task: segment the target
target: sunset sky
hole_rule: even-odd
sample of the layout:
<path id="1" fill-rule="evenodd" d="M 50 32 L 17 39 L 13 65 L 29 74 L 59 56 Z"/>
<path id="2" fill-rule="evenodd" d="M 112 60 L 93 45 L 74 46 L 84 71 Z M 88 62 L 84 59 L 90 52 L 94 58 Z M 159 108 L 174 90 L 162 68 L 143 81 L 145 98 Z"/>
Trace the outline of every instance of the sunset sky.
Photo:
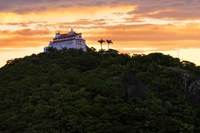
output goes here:
<path id="1" fill-rule="evenodd" d="M 90 47 L 101 48 L 97 41 L 99 38 L 108 39 L 112 39 L 114 43 L 111 48 L 116 49 L 121 52 L 130 53 L 139 53 L 162 52 L 166 54 L 170 54 L 175 57 L 179 57 L 183 60 L 188 60 L 200 65 L 200 0 L 0 0 L 0 67 L 4 65 L 8 59 L 22 57 L 43 51 L 43 47 L 48 45 L 49 42 L 57 31 L 64 33 L 68 32 L 72 28 L 77 32 L 83 33 L 83 38 L 87 41 L 87 45 Z M 108 48 L 105 44 L 103 48 Z"/>

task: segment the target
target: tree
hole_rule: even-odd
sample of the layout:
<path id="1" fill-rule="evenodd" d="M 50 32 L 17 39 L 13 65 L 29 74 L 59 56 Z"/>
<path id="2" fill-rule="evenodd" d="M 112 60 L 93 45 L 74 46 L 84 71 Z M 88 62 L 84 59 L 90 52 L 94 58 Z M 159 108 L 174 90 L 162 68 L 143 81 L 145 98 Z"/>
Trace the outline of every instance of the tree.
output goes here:
<path id="1" fill-rule="evenodd" d="M 97 41 L 99 42 L 101 46 L 101 51 L 102 49 L 102 44 L 106 41 L 102 39 Z"/>
<path id="2" fill-rule="evenodd" d="M 6 66 L 0 69 L 0 133 L 25 132 L 31 133 L 36 132 L 75 133 L 102 133 L 109 133 L 113 132 L 120 133 L 145 132 L 149 133 L 156 132 L 190 132 L 199 132 L 200 128 L 200 93 L 199 88 L 200 67 L 196 67 L 193 63 L 185 61 L 181 62 L 179 59 L 157 53 L 146 55 L 135 55 L 131 57 L 126 54 L 121 54 L 117 51 L 113 49 L 96 51 L 93 47 L 86 52 L 76 49 L 59 50 L 55 51 L 41 53 L 37 55 L 34 54 L 20 59 L 10 60 Z"/>
<path id="3" fill-rule="evenodd" d="M 53 47 L 49 47 L 45 50 L 48 52 L 56 52 L 57 50 L 57 49 Z"/>
<path id="4" fill-rule="evenodd" d="M 111 41 L 113 40 L 106 40 L 106 41 L 108 45 L 108 51 L 109 49 L 109 45 L 114 43 Z"/>

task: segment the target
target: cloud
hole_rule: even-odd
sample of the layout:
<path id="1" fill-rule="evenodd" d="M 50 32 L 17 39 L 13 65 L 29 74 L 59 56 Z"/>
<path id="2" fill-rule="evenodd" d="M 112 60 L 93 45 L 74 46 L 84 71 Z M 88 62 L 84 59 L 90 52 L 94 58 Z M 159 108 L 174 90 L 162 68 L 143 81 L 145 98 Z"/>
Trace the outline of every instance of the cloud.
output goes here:
<path id="1" fill-rule="evenodd" d="M 47 30 L 37 30 L 27 29 L 23 29 L 21 30 L 12 31 L 6 30 L 0 31 L 0 35 L 9 36 L 9 35 L 13 35 L 28 36 L 39 36 L 43 35 L 43 36 L 51 34 L 51 32 Z"/>
<path id="2" fill-rule="evenodd" d="M 114 43 L 114 47 L 123 49 L 124 47 L 128 47 L 133 48 L 131 47 L 141 48 L 150 47 L 155 48 L 159 50 L 168 50 L 182 48 L 200 48 L 199 44 L 200 40 L 199 35 L 200 29 L 200 25 L 198 24 L 190 24 L 182 26 L 170 25 L 149 25 L 145 24 L 147 25 L 124 25 L 108 26 L 104 26 L 103 29 L 105 30 L 96 31 L 84 32 L 84 36 L 85 34 L 89 34 L 90 35 L 85 37 L 89 42 L 98 44 L 97 40 L 101 38 L 108 39 L 112 39 Z"/>
<path id="3" fill-rule="evenodd" d="M 44 45 L 46 42 L 47 44 L 50 39 L 50 37 L 33 37 L 31 36 L 27 37 L 19 36 L 15 36 L 13 37 L 5 38 L 1 38 L 0 41 L 0 47 L 5 48 L 11 48 L 22 47 L 20 48 L 27 47 L 36 47 Z"/>
<path id="4" fill-rule="evenodd" d="M 11 12 L 22 13 L 33 12 L 44 11 L 52 9 L 66 8 L 79 7 L 85 7 L 96 6 L 113 5 L 112 2 L 113 1 L 107 1 L 95 0 L 97 1 L 89 0 L 83 0 L 85 1 L 79 0 L 75 0 L 71 1 L 61 0 L 57 1 L 53 0 L 33 0 L 29 1 L 25 0 L 11 0 L 8 2 L 5 0 L 1 0 L 0 3 L 0 8 L 1 12 Z"/>
<path id="5" fill-rule="evenodd" d="M 200 19 L 200 14 L 199 10 L 200 6 L 200 1 L 198 0 L 178 0 L 174 1 L 162 0 L 150 0 L 152 1 L 146 0 L 141 0 L 143 1 L 138 1 L 136 2 L 137 8 L 134 10 L 128 13 L 129 14 L 134 16 L 135 17 L 145 17 L 163 19 Z"/>
<path id="6" fill-rule="evenodd" d="M 139 41 L 166 41 L 189 40 L 200 40 L 199 36 L 200 28 L 195 25 L 176 26 L 174 25 L 151 25 L 146 24 L 142 25 L 125 25 L 105 26 L 100 27 L 105 30 L 99 31 L 92 31 L 96 33 L 87 32 L 87 34 L 91 34 L 90 33 L 96 36 L 98 36 L 102 35 L 107 36 L 111 38 L 115 38 L 115 40 L 120 41 L 134 41 L 132 40 Z"/>
<path id="7" fill-rule="evenodd" d="M 193 23 L 181 25 L 168 24 L 162 25 L 164 24 L 137 24 L 139 25 L 123 23 L 125 24 L 119 24 L 109 25 L 106 19 L 78 19 L 80 20 L 70 22 L 58 23 L 38 23 L 30 22 L 31 24 L 35 24 L 38 26 L 34 29 L 28 28 L 17 30 L 6 30 L 0 31 L 0 48 L 11 47 L 32 47 L 43 46 L 48 45 L 48 42 L 53 39 L 55 31 L 54 27 L 58 26 L 61 33 L 67 33 L 70 29 L 70 27 L 75 27 L 75 31 L 83 33 L 83 36 L 86 40 L 88 45 L 93 44 L 98 46 L 97 40 L 101 38 L 108 39 L 112 39 L 114 43 L 113 47 L 123 49 L 124 47 L 133 48 L 138 48 L 151 47 L 157 49 L 163 50 L 168 49 L 168 50 L 172 49 L 183 48 L 200 48 L 199 44 L 200 40 L 199 36 L 200 30 L 200 23 Z M 20 25 L 20 23 L 9 23 L 12 25 Z"/>
<path id="8" fill-rule="evenodd" d="M 35 47 L 44 45 L 44 43 L 48 43 L 48 42 L 52 37 L 51 38 L 52 33 L 50 31 L 46 30 L 37 30 L 25 29 L 21 29 L 23 30 L 10 31 L 8 30 L 0 31 L 0 48 L 9 48 L 26 47 Z"/>
<path id="9" fill-rule="evenodd" d="M 82 32 L 84 37 L 89 44 L 99 45 L 97 41 L 100 38 L 111 39 L 115 42 L 113 47 L 122 48 L 126 46 L 131 48 L 134 47 L 152 47 L 158 49 L 170 49 L 195 47 L 199 47 L 198 43 L 200 42 L 199 34 L 200 32 L 200 25 L 198 22 L 190 21 L 190 24 L 184 22 L 189 19 L 198 20 L 200 15 L 199 9 L 200 1 L 198 0 L 179 0 L 175 1 L 159 0 L 126 0 L 122 1 L 110 0 L 105 1 L 97 0 L 98 1 L 88 0 L 83 1 L 77 0 L 70 1 L 62 0 L 58 1 L 48 0 L 33 0 L 29 1 L 21 0 L 13 0 L 11 4 L 4 0 L 0 0 L 0 7 L 1 5 L 0 11 L 11 12 L 16 12 L 14 13 L 6 13 L 0 16 L 2 18 L 0 27 L 6 30 L 0 31 L 0 47 L 34 47 L 48 44 L 48 41 L 52 40 L 54 33 L 58 30 L 65 34 L 70 28 L 74 28 L 78 32 Z M 147 18 L 151 18 L 151 20 L 144 20 Z M 183 22 L 180 24 L 176 24 L 179 22 Z M 164 21 L 161 25 L 161 20 Z M 16 13 L 22 13 L 20 14 L 14 14 Z"/>
<path id="10" fill-rule="evenodd" d="M 62 29 L 63 27 L 63 25 L 78 26 L 87 26 L 85 27 L 92 26 L 96 26 L 94 25 L 98 26 L 96 25 L 101 26 L 108 24 L 106 22 L 109 20 L 107 19 L 93 19 L 95 20 L 89 19 L 81 19 L 71 22 L 58 23 L 58 26 L 59 24 Z"/>
<path id="11" fill-rule="evenodd" d="M 200 5 L 200 1 L 198 0 L 176 0 L 172 1 L 166 0 L 125 0 L 121 1 L 113 0 L 108 0 L 104 1 L 100 0 L 83 0 L 85 1 L 79 0 L 75 0 L 71 1 L 61 0 L 57 1 L 53 0 L 33 0 L 29 1 L 25 0 L 10 0 L 8 3 L 7 0 L 1 0 L 0 3 L 0 12 L 11 12 L 20 14 L 34 12 L 55 11 L 60 9 L 64 9 L 75 8 L 84 12 L 85 12 L 83 8 L 96 7 L 102 7 L 102 9 L 106 6 L 113 7 L 111 8 L 118 6 L 131 6 L 135 8 L 133 10 L 126 13 L 134 18 L 146 18 L 167 19 L 175 19 L 179 20 L 188 19 L 200 19 L 200 11 L 199 13 Z M 121 12 L 117 12 L 118 14 L 122 14 Z"/>

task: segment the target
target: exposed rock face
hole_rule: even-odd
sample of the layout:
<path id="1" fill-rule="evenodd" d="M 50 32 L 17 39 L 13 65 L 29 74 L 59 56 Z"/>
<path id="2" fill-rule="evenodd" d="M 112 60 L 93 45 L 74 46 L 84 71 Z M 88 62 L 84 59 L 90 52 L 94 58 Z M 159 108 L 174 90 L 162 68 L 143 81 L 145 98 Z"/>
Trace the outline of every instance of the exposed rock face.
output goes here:
<path id="1" fill-rule="evenodd" d="M 189 73 L 185 72 L 181 72 L 181 75 L 183 84 L 183 88 L 186 90 L 187 90 L 189 82 L 191 78 L 191 75 Z"/>
<path id="2" fill-rule="evenodd" d="M 186 72 L 182 72 L 181 75 L 182 77 L 183 87 L 189 100 L 193 103 L 196 104 L 200 104 L 200 81 L 197 77 L 193 77 L 192 74 Z"/>
<path id="3" fill-rule="evenodd" d="M 146 98 L 145 97 L 145 86 L 142 81 L 141 81 L 137 75 L 133 74 L 127 74 L 123 76 L 122 75 L 121 81 L 124 85 L 126 97 L 126 99 L 128 99 L 136 97 L 142 99 Z"/>
<path id="4" fill-rule="evenodd" d="M 200 80 L 196 79 L 198 80 L 193 81 L 187 88 L 187 93 L 188 97 L 193 103 L 200 104 Z"/>
<path id="5" fill-rule="evenodd" d="M 180 83 L 182 87 L 181 87 L 185 93 L 186 97 L 194 104 L 200 104 L 200 79 L 196 77 L 192 74 L 184 70 L 180 69 L 169 69 L 177 73 L 178 73 L 177 78 L 179 78 L 181 79 Z M 137 75 L 138 74 L 129 74 L 129 73 L 119 77 L 115 77 L 114 76 L 113 81 L 120 82 L 122 82 L 124 86 L 125 94 L 125 98 L 128 99 L 135 98 L 144 99 L 145 97 L 146 86 L 140 79 Z M 168 109 L 171 106 L 169 102 L 165 105 L 169 106 Z M 168 69 L 170 68 L 166 68 Z"/>

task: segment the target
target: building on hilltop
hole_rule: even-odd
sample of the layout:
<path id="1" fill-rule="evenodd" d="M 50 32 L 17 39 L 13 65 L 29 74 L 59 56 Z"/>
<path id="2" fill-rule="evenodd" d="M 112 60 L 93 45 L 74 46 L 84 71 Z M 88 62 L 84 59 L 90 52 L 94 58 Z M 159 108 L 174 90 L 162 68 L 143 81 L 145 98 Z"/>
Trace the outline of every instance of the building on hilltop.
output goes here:
<path id="1" fill-rule="evenodd" d="M 68 49 L 72 48 L 77 49 L 83 49 L 81 50 L 86 51 L 86 42 L 82 37 L 82 33 L 77 33 L 72 30 L 74 29 L 71 29 L 71 31 L 69 33 L 65 34 L 56 33 L 55 36 L 55 37 L 51 42 L 50 40 L 49 46 L 48 46 L 44 48 L 44 52 L 46 52 L 48 48 L 56 48 L 57 50 Z"/>

